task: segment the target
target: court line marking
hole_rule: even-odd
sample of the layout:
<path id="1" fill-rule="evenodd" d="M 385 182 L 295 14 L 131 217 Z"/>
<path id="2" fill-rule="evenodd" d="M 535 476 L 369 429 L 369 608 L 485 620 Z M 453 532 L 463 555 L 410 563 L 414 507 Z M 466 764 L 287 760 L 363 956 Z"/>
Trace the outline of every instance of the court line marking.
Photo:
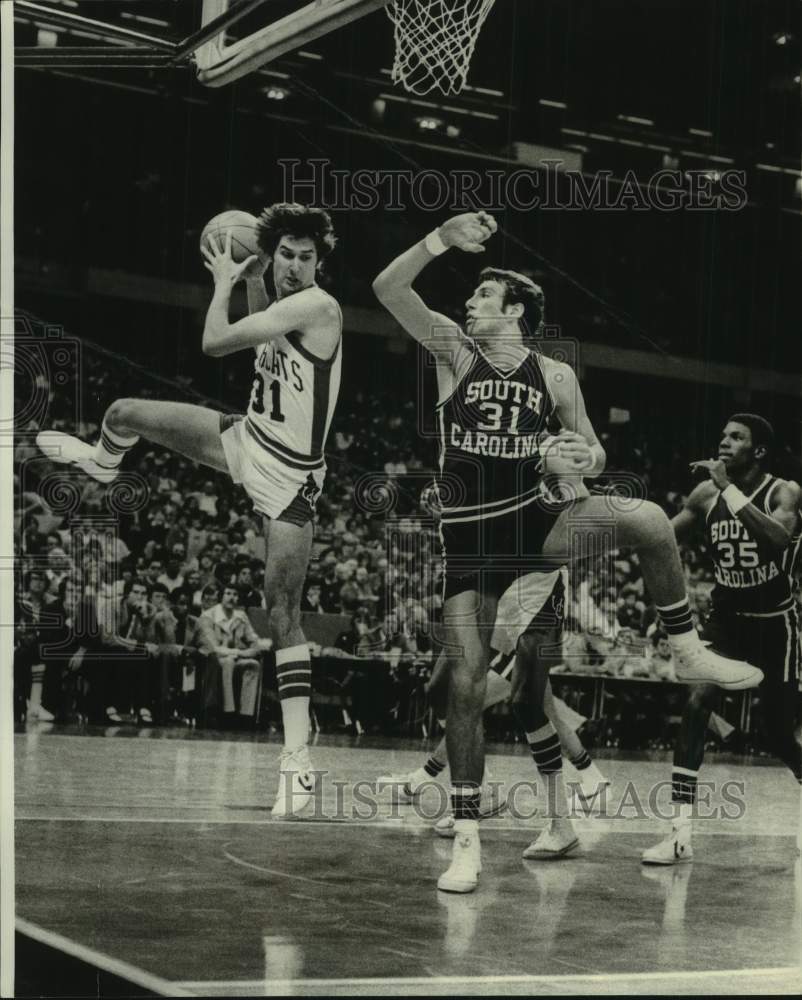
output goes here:
<path id="1" fill-rule="evenodd" d="M 336 826 L 343 828 L 374 828 L 418 833 L 430 829 L 437 817 L 416 823 L 402 817 L 367 820 L 353 819 L 266 819 L 258 817 L 223 817 L 99 816 L 51 814 L 27 814 L 17 809 L 14 821 L 33 822 L 162 823 L 167 824 L 224 825 L 249 825 L 291 827 L 297 830 Z M 606 819 L 574 817 L 574 821 L 579 833 L 621 833 L 657 835 L 668 820 L 664 818 L 645 819 L 631 818 Z M 697 826 L 694 830 L 694 836 L 740 836 L 774 838 L 794 838 L 797 834 L 796 830 L 768 829 L 743 829 L 729 825 L 721 829 L 707 831 Z M 531 821 L 533 825 L 528 826 L 529 820 L 483 820 L 481 829 L 490 832 L 516 832 L 527 833 L 538 832 L 548 817 L 534 816 Z"/>
<path id="2" fill-rule="evenodd" d="M 164 979 L 143 969 L 80 944 L 56 932 L 50 931 L 21 917 L 17 917 L 15 924 L 17 932 L 73 957 L 96 966 L 106 972 L 129 981 L 159 995 L 171 997 L 197 997 L 197 993 L 182 984 Z"/>
<path id="3" fill-rule="evenodd" d="M 397 977 L 324 979 L 298 979 L 270 980 L 271 991 L 303 987 L 345 987 L 372 986 L 389 988 L 398 987 L 430 986 L 434 984 L 464 985 L 485 984 L 533 984 L 561 983 L 573 981 L 594 982 L 658 981 L 664 979 L 675 979 L 729 977 L 786 976 L 793 972 L 802 979 L 802 968 L 797 966 L 758 969 L 682 970 L 659 972 L 592 974 L 583 973 L 538 975 Z M 225 988 L 264 988 L 265 979 L 257 980 L 224 980 L 182 981 L 175 984 L 186 989 L 204 990 L 210 987 Z"/>
<path id="4" fill-rule="evenodd" d="M 303 882 L 309 884 L 330 888 L 334 888 L 338 887 L 336 883 L 329 882 L 279 870 L 269 868 L 251 863 L 232 854 L 226 849 L 227 845 L 224 845 L 222 849 L 223 856 L 232 862 L 243 867 L 263 873 L 289 879 Z"/>

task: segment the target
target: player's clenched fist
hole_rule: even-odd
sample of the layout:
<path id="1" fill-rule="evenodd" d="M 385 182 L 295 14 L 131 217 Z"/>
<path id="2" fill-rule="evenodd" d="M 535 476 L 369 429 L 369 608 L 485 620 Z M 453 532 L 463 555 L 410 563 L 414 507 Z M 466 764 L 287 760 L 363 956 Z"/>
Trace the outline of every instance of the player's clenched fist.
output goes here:
<path id="1" fill-rule="evenodd" d="M 483 244 L 497 231 L 497 225 L 493 217 L 486 212 L 481 211 L 461 214 L 450 219 L 439 227 L 438 234 L 443 243 L 448 247 L 454 247 L 468 252 L 477 253 L 485 252 Z"/>

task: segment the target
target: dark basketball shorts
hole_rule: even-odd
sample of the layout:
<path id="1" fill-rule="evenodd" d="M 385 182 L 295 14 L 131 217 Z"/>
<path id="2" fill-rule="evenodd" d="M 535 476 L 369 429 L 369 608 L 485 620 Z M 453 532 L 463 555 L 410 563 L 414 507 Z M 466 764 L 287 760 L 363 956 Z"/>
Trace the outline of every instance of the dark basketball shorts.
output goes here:
<path id="1" fill-rule="evenodd" d="M 485 596 L 501 597 L 517 579 L 528 574 L 554 572 L 561 564 L 560 560 L 545 560 L 541 553 L 546 539 L 560 514 L 572 505 L 572 501 L 547 502 L 538 500 L 509 514 L 477 520 L 452 520 L 445 512 L 440 525 L 441 542 L 444 561 L 444 601 L 466 591 L 475 591 Z"/>
<path id="2" fill-rule="evenodd" d="M 321 493 L 326 471 L 325 461 L 313 470 L 294 468 L 268 452 L 247 432 L 243 414 L 220 414 L 220 437 L 232 480 L 244 488 L 254 505 L 256 511 L 274 520 L 293 524 L 301 528 L 314 519 L 317 500 Z"/>
<path id="3" fill-rule="evenodd" d="M 764 684 L 787 685 L 795 691 L 798 685 L 800 662 L 800 648 L 798 615 L 795 607 L 791 607 L 787 611 L 768 616 L 738 614 L 715 608 L 705 626 L 704 636 L 716 651 L 725 656 L 746 661 L 761 669 L 765 676 Z"/>

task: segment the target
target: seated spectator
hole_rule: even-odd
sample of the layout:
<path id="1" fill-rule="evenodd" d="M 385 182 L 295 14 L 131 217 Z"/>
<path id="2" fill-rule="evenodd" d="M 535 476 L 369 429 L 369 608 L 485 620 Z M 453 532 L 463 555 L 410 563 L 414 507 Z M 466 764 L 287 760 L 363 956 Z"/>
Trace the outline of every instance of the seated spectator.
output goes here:
<path id="1" fill-rule="evenodd" d="M 637 594 L 634 589 L 625 587 L 622 592 L 622 596 L 617 611 L 617 620 L 619 625 L 623 628 L 630 628 L 640 633 L 643 621 L 643 614 L 645 609 L 642 603 L 638 601 Z"/>
<path id="2" fill-rule="evenodd" d="M 245 612 L 237 608 L 239 594 L 235 586 L 229 584 L 223 588 L 221 601 L 201 615 L 200 627 L 202 631 L 204 648 L 215 655 L 220 665 L 222 681 L 222 707 L 230 722 L 236 722 L 235 715 L 246 718 L 255 716 L 262 671 L 261 655 L 262 645 Z M 235 695 L 235 675 L 242 674 L 238 699 Z"/>
<path id="3" fill-rule="evenodd" d="M 47 566 L 46 575 L 48 582 L 48 593 L 51 599 L 56 599 L 61 581 L 74 572 L 72 561 L 62 547 L 58 546 L 49 550 L 47 554 Z"/>
<path id="4" fill-rule="evenodd" d="M 169 594 L 182 588 L 185 582 L 185 578 L 182 572 L 182 559 L 176 554 L 175 549 L 179 549 L 182 553 L 185 547 L 181 544 L 177 544 L 174 548 L 173 554 L 168 558 L 164 572 L 160 574 L 155 582 L 165 587 Z"/>
<path id="5" fill-rule="evenodd" d="M 47 593 L 49 580 L 44 572 L 32 569 L 26 574 L 23 592 L 17 600 L 15 610 L 15 638 L 13 659 L 15 719 L 20 722 L 24 718 L 30 721 L 52 721 L 57 713 L 60 669 L 46 666 L 40 646 L 42 625 L 53 624 L 52 610 L 55 604 Z"/>
<path id="6" fill-rule="evenodd" d="M 236 581 L 236 585 L 239 595 L 239 606 L 246 610 L 255 607 L 262 608 L 265 606 L 262 592 L 253 589 L 252 572 L 250 565 L 241 565 L 238 571 Z"/>
<path id="7" fill-rule="evenodd" d="M 305 586 L 301 601 L 301 611 L 309 613 L 324 613 L 321 601 L 321 587 L 320 582 L 314 579 L 308 579 Z"/>
<path id="8" fill-rule="evenodd" d="M 173 592 L 172 612 L 175 622 L 171 664 L 170 685 L 179 716 L 188 721 L 194 721 L 202 728 L 216 724 L 219 707 L 219 664 L 203 648 L 203 634 L 199 616 L 192 614 L 189 596 L 185 590 Z"/>
<path id="9" fill-rule="evenodd" d="M 675 665 L 667 634 L 661 631 L 657 631 L 652 634 L 651 676 L 658 680 L 673 682 L 677 681 Z"/>
<path id="10" fill-rule="evenodd" d="M 217 517 L 217 495 L 214 482 L 210 480 L 206 480 L 203 485 L 201 492 L 194 494 L 198 502 L 198 507 L 200 511 L 213 517 Z"/>
<path id="11" fill-rule="evenodd" d="M 125 717 L 133 710 L 134 720 L 143 725 L 152 725 L 154 707 L 160 695 L 160 681 L 159 646 L 151 640 L 151 623 L 154 613 L 153 607 L 148 601 L 148 585 L 144 580 L 135 579 L 117 608 L 107 605 L 103 617 L 99 613 L 102 643 L 111 654 L 104 672 L 102 696 L 105 706 L 105 719 L 116 724 L 126 721 Z"/>

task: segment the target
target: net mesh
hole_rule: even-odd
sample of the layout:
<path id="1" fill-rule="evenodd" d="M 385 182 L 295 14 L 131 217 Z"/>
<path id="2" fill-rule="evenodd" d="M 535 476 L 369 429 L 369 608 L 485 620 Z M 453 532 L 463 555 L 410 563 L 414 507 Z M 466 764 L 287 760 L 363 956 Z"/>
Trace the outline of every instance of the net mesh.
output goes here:
<path id="1" fill-rule="evenodd" d="M 465 87 L 471 60 L 481 28 L 496 0 L 392 0 L 385 9 L 394 24 L 396 49 L 392 75 L 393 82 L 402 84 L 408 92 L 423 95 L 437 89 L 446 95 L 459 94 Z"/>

